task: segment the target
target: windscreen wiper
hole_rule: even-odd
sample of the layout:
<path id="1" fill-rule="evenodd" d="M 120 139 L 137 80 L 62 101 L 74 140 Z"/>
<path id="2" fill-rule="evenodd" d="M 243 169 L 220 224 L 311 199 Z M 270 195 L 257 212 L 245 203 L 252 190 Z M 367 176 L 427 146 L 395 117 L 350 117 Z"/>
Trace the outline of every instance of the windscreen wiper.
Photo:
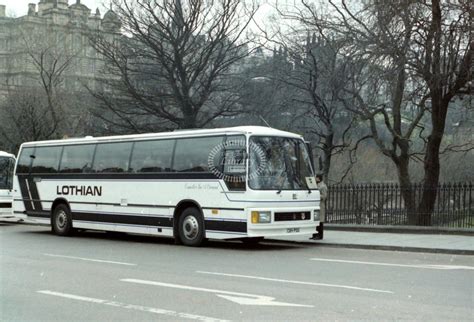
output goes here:
<path id="1" fill-rule="evenodd" d="M 279 190 L 278 189 L 277 194 L 280 194 L 282 191 L 282 189 L 285 183 L 284 179 L 280 185 Z M 279 178 L 284 178 L 280 176 L 279 176 Z M 285 172 L 286 174 L 286 171 Z"/>
<path id="2" fill-rule="evenodd" d="M 313 192 L 312 191 L 308 183 L 301 180 L 301 176 L 300 178 L 301 172 L 301 165 L 298 161 L 300 161 L 297 159 L 297 165 L 298 177 L 295 176 L 295 179 L 297 179 L 301 187 L 303 187 L 305 183 L 309 194 Z M 299 142 L 296 146 L 297 153 L 296 154 L 297 156 L 301 156 L 302 153 L 300 144 Z M 304 147 L 305 147 L 304 143 L 303 146 Z"/>
<path id="3" fill-rule="evenodd" d="M 294 175 L 294 178 L 301 187 L 304 187 L 304 185 L 300 178 L 299 177 L 299 176 Z M 312 190 L 311 189 L 307 184 L 306 187 L 308 189 L 308 193 L 312 193 Z"/>

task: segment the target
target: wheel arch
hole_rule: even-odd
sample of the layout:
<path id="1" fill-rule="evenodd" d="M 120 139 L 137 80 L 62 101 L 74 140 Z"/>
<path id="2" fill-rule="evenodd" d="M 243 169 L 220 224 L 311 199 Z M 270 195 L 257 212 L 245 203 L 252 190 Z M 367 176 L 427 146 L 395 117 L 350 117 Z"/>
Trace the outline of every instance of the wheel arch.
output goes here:
<path id="1" fill-rule="evenodd" d="M 190 199 L 182 199 L 176 206 L 173 213 L 173 235 L 175 239 L 179 239 L 179 235 L 178 226 L 179 218 L 182 213 L 186 208 L 193 207 L 197 209 L 198 209 L 202 216 L 204 222 L 204 214 L 201 206 L 197 201 Z M 205 233 L 205 228 L 204 231 Z"/>
<path id="2" fill-rule="evenodd" d="M 59 204 L 63 204 L 65 205 L 71 210 L 69 203 L 66 199 L 61 197 L 62 198 L 58 198 L 53 201 L 50 211 L 51 218 L 52 220 L 52 216 L 55 209 Z"/>
<path id="3" fill-rule="evenodd" d="M 62 204 L 67 205 L 65 206 L 69 208 L 69 212 L 71 210 L 71 206 L 69 206 L 69 201 L 68 201 L 64 198 L 56 198 L 51 206 L 51 214 L 53 214 L 54 210 L 59 204 Z"/>

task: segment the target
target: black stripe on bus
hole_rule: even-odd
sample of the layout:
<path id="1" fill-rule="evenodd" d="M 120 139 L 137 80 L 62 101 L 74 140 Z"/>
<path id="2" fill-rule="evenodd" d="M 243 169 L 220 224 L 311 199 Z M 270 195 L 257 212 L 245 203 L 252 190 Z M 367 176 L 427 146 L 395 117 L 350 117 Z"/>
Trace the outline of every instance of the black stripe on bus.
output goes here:
<path id="1" fill-rule="evenodd" d="M 96 213 L 78 212 L 72 212 L 72 216 L 73 220 L 87 221 L 100 223 L 101 222 L 105 223 L 122 224 L 129 224 L 150 226 L 173 227 L 172 218 L 147 217 L 147 216 L 120 215 Z"/>
<path id="2" fill-rule="evenodd" d="M 26 211 L 26 214 L 31 217 L 44 218 L 50 218 L 50 212 L 46 211 L 36 211 L 30 210 L 32 211 Z"/>
<path id="3" fill-rule="evenodd" d="M 72 212 L 72 216 L 73 220 L 94 222 L 99 223 L 126 224 L 149 226 L 166 227 L 173 227 L 173 222 L 172 218 L 146 217 L 147 216 L 118 215 L 97 213 L 77 212 Z M 245 222 L 226 221 L 220 220 L 219 221 L 213 220 L 205 220 L 205 224 L 206 230 L 220 231 L 225 232 L 247 232 L 247 223 Z M 50 218 L 50 213 L 46 211 L 27 211 L 28 216 L 40 218 Z"/>
<path id="4" fill-rule="evenodd" d="M 247 222 L 223 221 L 209 220 L 205 220 L 205 226 L 206 230 L 220 231 L 227 232 L 225 231 L 234 232 L 247 232 Z"/>
<path id="5" fill-rule="evenodd" d="M 26 176 L 18 176 L 19 183 L 20 187 L 20 191 L 22 195 L 23 199 L 24 206 L 27 212 L 33 210 L 32 204 L 31 203 L 29 194 L 27 184 L 26 182 L 27 178 Z"/>
<path id="6" fill-rule="evenodd" d="M 4 203 L 0 203 L 0 208 L 10 208 L 12 207 L 12 203 L 10 202 L 2 202 Z"/>
<path id="7" fill-rule="evenodd" d="M 76 220 L 94 222 L 100 223 L 127 224 L 148 226 L 167 227 L 173 227 L 173 222 L 172 218 L 164 218 L 140 216 L 126 215 L 103 214 L 80 212 L 72 212 L 73 220 Z M 242 232 L 247 232 L 247 223 L 244 222 L 205 220 L 205 225 L 206 229 L 217 231 Z"/>
<path id="8" fill-rule="evenodd" d="M 175 208 L 175 206 L 167 205 L 144 204 L 138 204 L 130 203 L 123 207 L 134 207 L 141 208 L 139 207 L 150 208 Z M 80 204 L 93 205 L 116 206 L 123 206 L 119 203 L 111 203 L 97 202 L 75 201 L 68 201 L 69 204 Z M 216 207 L 202 207 L 203 210 L 214 210 L 237 211 L 244 211 L 244 208 L 238 208 Z M 14 201 L 23 201 L 25 202 L 38 201 L 46 203 L 53 203 L 55 200 L 31 200 L 28 198 L 23 199 L 14 199 Z"/>
<path id="9" fill-rule="evenodd" d="M 34 205 L 35 210 L 40 211 L 44 210 L 43 209 L 42 206 L 41 201 L 35 180 L 34 180 L 30 178 L 28 179 L 27 179 L 29 184 L 30 190 Z"/>
<path id="10" fill-rule="evenodd" d="M 88 180 L 93 179 L 97 180 L 112 179 L 196 179 L 213 179 L 218 180 L 219 178 L 212 173 L 208 172 L 174 172 L 152 173 L 129 173 L 123 172 L 125 173 L 59 173 L 37 174 L 32 174 L 35 178 L 48 179 L 86 179 Z M 28 174 L 17 174 L 19 178 L 28 176 Z"/>
<path id="11" fill-rule="evenodd" d="M 114 206 L 121 206 L 121 204 L 119 203 L 106 203 L 94 202 L 76 201 L 68 201 L 69 204 L 79 204 L 96 205 Z"/>

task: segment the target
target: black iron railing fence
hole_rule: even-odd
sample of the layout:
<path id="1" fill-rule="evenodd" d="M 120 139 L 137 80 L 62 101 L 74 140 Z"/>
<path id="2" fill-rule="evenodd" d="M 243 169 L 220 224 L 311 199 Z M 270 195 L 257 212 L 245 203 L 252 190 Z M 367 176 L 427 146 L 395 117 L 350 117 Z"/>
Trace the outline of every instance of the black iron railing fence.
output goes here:
<path id="1" fill-rule="evenodd" d="M 400 186 L 396 184 L 387 184 L 363 184 L 330 186 L 327 203 L 326 222 L 330 223 L 349 224 L 384 225 L 408 225 L 407 211 Z M 431 216 L 431 226 L 465 228 L 474 228 L 474 183 L 445 183 L 437 186 L 437 197 L 434 210 Z M 420 201 L 423 188 L 421 184 L 413 184 L 409 192 L 417 205 Z"/>

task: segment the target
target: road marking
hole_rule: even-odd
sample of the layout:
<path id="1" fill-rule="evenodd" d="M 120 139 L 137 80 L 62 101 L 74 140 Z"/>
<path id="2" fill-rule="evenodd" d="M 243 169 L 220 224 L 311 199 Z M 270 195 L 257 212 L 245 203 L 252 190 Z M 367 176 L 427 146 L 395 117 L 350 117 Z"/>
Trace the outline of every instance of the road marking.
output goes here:
<path id="1" fill-rule="evenodd" d="M 242 305 L 271 306 L 280 306 L 303 307 L 314 307 L 313 305 L 309 305 L 289 303 L 274 301 L 275 298 L 267 296 L 258 295 L 245 293 L 233 292 L 228 291 L 196 287 L 191 287 L 193 286 L 175 284 L 152 281 L 136 279 L 121 279 L 121 281 L 125 282 L 157 286 L 196 291 L 211 293 L 215 293 L 219 297 L 229 300 Z"/>
<path id="2" fill-rule="evenodd" d="M 38 293 L 70 299 L 75 300 L 105 305 L 127 309 L 146 312 L 170 316 L 176 318 L 185 318 L 202 321 L 210 322 L 219 321 L 223 321 L 227 322 L 229 320 L 225 320 L 204 316 L 191 314 L 178 312 L 175 311 L 149 307 L 138 305 L 129 304 L 112 301 L 70 294 L 51 291 L 49 290 L 41 290 L 36 292 Z"/>
<path id="3" fill-rule="evenodd" d="M 388 266 L 401 267 L 415 268 L 424 269 L 450 270 L 474 270 L 474 267 L 470 266 L 443 265 L 430 265 L 426 264 L 420 265 L 398 264 L 389 263 L 373 262 L 360 261 L 340 260 L 336 259 L 314 258 L 310 258 L 310 260 L 317 261 L 335 262 L 344 263 L 356 264 L 369 265 Z"/>
<path id="4" fill-rule="evenodd" d="M 338 288 L 349 289 L 353 290 L 364 291 L 382 293 L 394 294 L 394 292 L 386 290 L 373 289 L 369 288 L 364 288 L 346 285 L 331 284 L 300 281 L 280 279 L 245 275 L 233 274 L 214 272 L 200 271 L 196 271 L 197 273 L 223 276 L 236 277 L 261 280 L 277 282 L 285 283 L 306 285 L 317 286 L 329 287 Z"/>
<path id="5" fill-rule="evenodd" d="M 52 254 L 44 253 L 43 255 L 51 257 L 56 257 L 63 258 L 80 260 L 87 261 L 103 263 L 113 264 L 129 266 L 137 266 L 137 264 L 122 262 L 112 261 L 95 259 L 78 257 L 62 255 Z"/>

